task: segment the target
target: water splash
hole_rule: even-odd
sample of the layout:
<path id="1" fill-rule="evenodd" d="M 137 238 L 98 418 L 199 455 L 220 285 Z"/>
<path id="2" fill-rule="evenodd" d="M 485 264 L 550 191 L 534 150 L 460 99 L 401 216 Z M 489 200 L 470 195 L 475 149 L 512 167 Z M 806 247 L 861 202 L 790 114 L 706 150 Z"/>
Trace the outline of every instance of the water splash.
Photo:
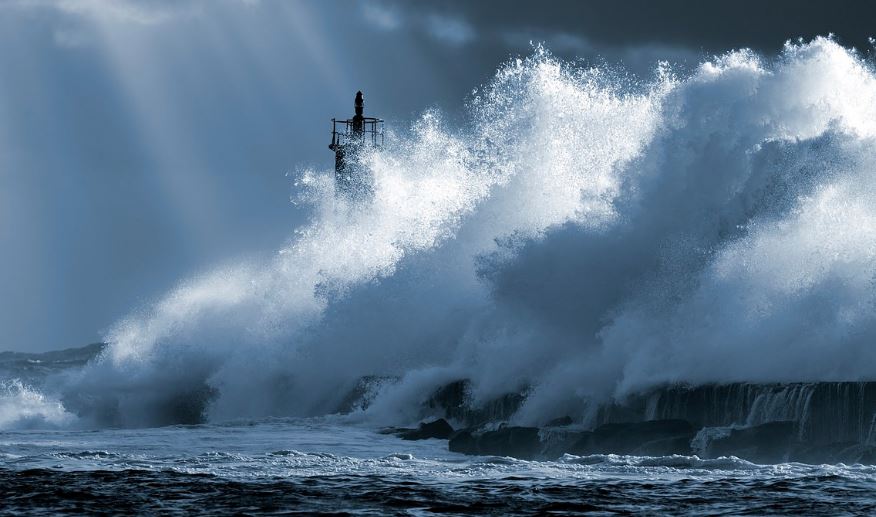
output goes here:
<path id="1" fill-rule="evenodd" d="M 876 273 L 876 152 L 876 79 L 868 64 L 830 39 L 818 38 L 807 44 L 788 45 L 774 61 L 740 50 L 705 62 L 684 78 L 660 64 L 651 82 L 633 81 L 615 72 L 560 62 L 543 49 L 502 66 L 490 84 L 472 94 L 466 127 L 448 128 L 438 112 L 428 112 L 387 148 L 364 159 L 374 182 L 373 200 L 355 205 L 333 196 L 330 172 L 301 171 L 301 201 L 312 204 L 314 216 L 271 261 L 222 268 L 183 283 L 160 301 L 120 322 L 107 336 L 111 346 L 103 358 L 66 383 L 64 404 L 100 422 L 134 425 L 272 415 L 314 415 L 333 411 L 363 375 L 400 377 L 380 390 L 366 416 L 385 422 L 410 420 L 420 402 L 441 383 L 470 377 L 475 397 L 485 398 L 527 385 L 533 390 L 518 416 L 522 422 L 581 412 L 589 400 L 620 396 L 666 382 L 840 380 L 874 376 L 873 278 Z"/>
<path id="2" fill-rule="evenodd" d="M 51 399 L 36 389 L 25 384 L 19 378 L 0 382 L 0 429 L 13 429 L 66 427 L 76 423 L 76 416 L 67 412 L 59 401 Z"/>

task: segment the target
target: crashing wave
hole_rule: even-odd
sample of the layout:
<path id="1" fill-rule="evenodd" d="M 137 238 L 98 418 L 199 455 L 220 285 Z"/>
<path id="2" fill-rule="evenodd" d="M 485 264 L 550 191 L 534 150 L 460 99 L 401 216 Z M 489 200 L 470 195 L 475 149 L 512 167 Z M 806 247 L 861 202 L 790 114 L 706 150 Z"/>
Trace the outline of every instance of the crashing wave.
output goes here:
<path id="1" fill-rule="evenodd" d="M 37 390 L 25 384 L 20 379 L 12 379 L 0 382 L 0 429 L 14 429 L 66 427 L 75 423 L 77 419 L 75 415 L 69 413 L 59 401 L 53 400 Z"/>
<path id="2" fill-rule="evenodd" d="M 396 379 L 374 390 L 366 415 L 382 424 L 409 423 L 436 387 L 469 378 L 476 402 L 530 388 L 516 419 L 535 423 L 557 415 L 583 415 L 590 402 L 619 398 L 667 383 L 787 382 L 872 379 L 876 374 L 874 291 L 876 260 L 876 75 L 858 55 L 827 38 L 804 44 L 788 44 L 778 58 L 769 59 L 744 49 L 711 59 L 683 77 L 661 63 L 650 81 L 633 80 L 615 71 L 561 62 L 544 50 L 503 65 L 490 84 L 472 94 L 468 121 L 462 128 L 449 127 L 437 112 L 428 112 L 389 145 L 364 159 L 375 181 L 372 201 L 353 205 L 332 195 L 331 171 L 301 171 L 301 200 L 313 206 L 313 217 L 271 261 L 225 267 L 184 282 L 164 298 L 121 321 L 109 332 L 106 354 L 59 387 L 66 406 L 100 425 L 147 425 L 283 415 L 307 416 L 333 412 L 363 377 Z"/>

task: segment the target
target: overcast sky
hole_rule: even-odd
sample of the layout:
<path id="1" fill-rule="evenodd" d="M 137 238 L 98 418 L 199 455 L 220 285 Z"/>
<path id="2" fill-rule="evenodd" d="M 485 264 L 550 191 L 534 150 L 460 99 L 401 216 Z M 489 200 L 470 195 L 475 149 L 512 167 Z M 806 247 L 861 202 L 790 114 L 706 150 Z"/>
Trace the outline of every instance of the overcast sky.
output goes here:
<path id="1" fill-rule="evenodd" d="M 308 216 L 289 202 L 294 186 L 286 173 L 305 166 L 332 167 L 333 157 L 327 148 L 330 117 L 350 115 L 353 95 L 358 88 L 366 93 L 366 111 L 402 128 L 427 107 L 438 107 L 457 117 L 470 90 L 488 80 L 509 56 L 528 53 L 531 41 L 543 43 L 561 57 L 622 64 L 635 73 L 648 75 L 658 58 L 689 66 L 714 53 L 745 46 L 774 54 L 787 39 L 834 33 L 839 41 L 870 54 L 874 9 L 850 2 L 766 2 L 546 1 L 444 2 L 225 0 L 0 0 L 0 350 L 42 351 L 99 341 L 103 330 L 131 310 L 156 298 L 180 280 L 228 260 L 274 252 Z"/>

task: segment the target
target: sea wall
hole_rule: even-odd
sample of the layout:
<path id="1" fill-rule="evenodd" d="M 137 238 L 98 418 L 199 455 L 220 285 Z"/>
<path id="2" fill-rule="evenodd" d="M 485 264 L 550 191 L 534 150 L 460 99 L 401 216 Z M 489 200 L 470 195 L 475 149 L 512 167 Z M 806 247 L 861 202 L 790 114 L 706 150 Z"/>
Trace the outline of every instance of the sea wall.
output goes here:
<path id="1" fill-rule="evenodd" d="M 423 404 L 423 415 L 446 418 L 458 428 L 449 441 L 450 450 L 471 454 L 505 455 L 523 458 L 552 458 L 567 454 L 696 455 L 702 457 L 734 456 L 760 463 L 795 461 L 814 463 L 876 463 L 876 382 L 737 383 L 694 386 L 681 384 L 663 386 L 600 406 L 590 418 L 560 415 L 539 427 L 513 426 L 514 416 L 526 399 L 528 390 L 503 395 L 480 405 L 471 404 L 471 384 L 461 379 L 439 388 Z"/>
<path id="2" fill-rule="evenodd" d="M 793 421 L 798 425 L 799 440 L 816 443 L 850 442 L 871 443 L 873 438 L 874 415 L 876 415 L 876 382 L 814 382 L 816 383 L 759 384 L 749 383 L 713 384 L 700 386 L 672 385 L 652 390 L 647 393 L 634 396 L 625 401 L 605 406 L 600 412 L 598 424 L 617 422 L 675 419 L 683 419 L 702 427 L 720 427 L 725 426 L 748 427 L 779 421 Z"/>

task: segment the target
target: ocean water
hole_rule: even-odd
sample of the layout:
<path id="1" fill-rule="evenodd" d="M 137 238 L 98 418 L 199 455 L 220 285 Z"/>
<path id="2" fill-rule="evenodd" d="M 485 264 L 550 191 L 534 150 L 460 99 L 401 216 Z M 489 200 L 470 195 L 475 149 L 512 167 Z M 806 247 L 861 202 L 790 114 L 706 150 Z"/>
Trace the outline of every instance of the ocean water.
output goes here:
<path id="1" fill-rule="evenodd" d="M 876 513 L 876 467 L 857 465 L 756 465 L 733 457 L 705 460 L 696 457 L 566 456 L 556 461 L 525 461 L 502 457 L 466 456 L 449 452 L 445 440 L 406 441 L 371 428 L 323 419 L 278 419 L 213 425 L 179 426 L 136 430 L 110 429 L 87 431 L 24 431 L 0 433 L 0 514 L 75 512 L 126 514 L 144 512 L 168 514 L 198 512 L 283 513 L 287 512 L 380 515 L 530 514 L 539 513 L 576 514 L 721 514 L 862 515 Z"/>
<path id="2" fill-rule="evenodd" d="M 0 505 L 5 513 L 33 512 L 343 511 L 385 513 L 714 513 L 873 514 L 873 466 L 754 465 L 734 458 L 565 457 L 555 463 L 458 456 L 441 441 L 407 442 L 377 432 L 382 426 L 411 426 L 431 415 L 422 405 L 439 387 L 467 378 L 474 406 L 506 393 L 527 393 L 511 424 L 538 426 L 565 415 L 585 427 L 598 406 L 671 383 L 705 384 L 873 381 L 876 372 L 876 74 L 871 60 L 827 37 L 787 44 L 776 57 L 743 49 L 708 58 L 689 71 L 656 62 L 652 77 L 634 77 L 622 69 L 561 61 L 539 46 L 530 56 L 511 59 L 465 101 L 465 120 L 452 127 L 435 109 L 393 127 L 384 146 L 359 156 L 360 170 L 372 188 L 365 200 L 335 195 L 333 170 L 297 170 L 293 197 L 312 214 L 270 258 L 237 260 L 194 276 L 114 324 L 88 358 L 3 356 L 0 366 Z M 366 392 L 368 403 L 347 420 L 333 418 L 363 378 L 378 379 Z M 874 421 L 860 415 L 860 428 Z"/>
<path id="3" fill-rule="evenodd" d="M 450 381 L 470 379 L 475 403 L 529 389 L 515 423 L 538 426 L 563 415 L 584 422 L 593 406 L 669 383 L 866 381 L 876 379 L 876 289 L 876 76 L 872 62 L 828 38 L 787 44 L 779 55 L 763 56 L 745 49 L 710 58 L 686 71 L 656 62 L 653 77 L 635 77 L 621 69 L 559 60 L 543 47 L 506 63 L 465 101 L 464 120 L 449 124 L 439 111 L 428 110 L 412 122 L 396 121 L 384 147 L 360 154 L 358 170 L 372 191 L 357 202 L 336 194 L 333 169 L 299 169 L 294 176 L 293 196 L 311 215 L 270 258 L 235 260 L 182 281 L 166 295 L 135 308 L 108 328 L 104 353 L 74 373 L 47 372 L 37 384 L 17 373 L 21 386 L 0 386 L 0 428 L 16 428 L 40 422 L 55 426 L 142 427 L 276 417 L 309 417 L 333 414 L 362 377 L 391 379 L 375 389 L 365 417 L 375 425 L 410 425 L 418 421 L 421 401 Z"/>

